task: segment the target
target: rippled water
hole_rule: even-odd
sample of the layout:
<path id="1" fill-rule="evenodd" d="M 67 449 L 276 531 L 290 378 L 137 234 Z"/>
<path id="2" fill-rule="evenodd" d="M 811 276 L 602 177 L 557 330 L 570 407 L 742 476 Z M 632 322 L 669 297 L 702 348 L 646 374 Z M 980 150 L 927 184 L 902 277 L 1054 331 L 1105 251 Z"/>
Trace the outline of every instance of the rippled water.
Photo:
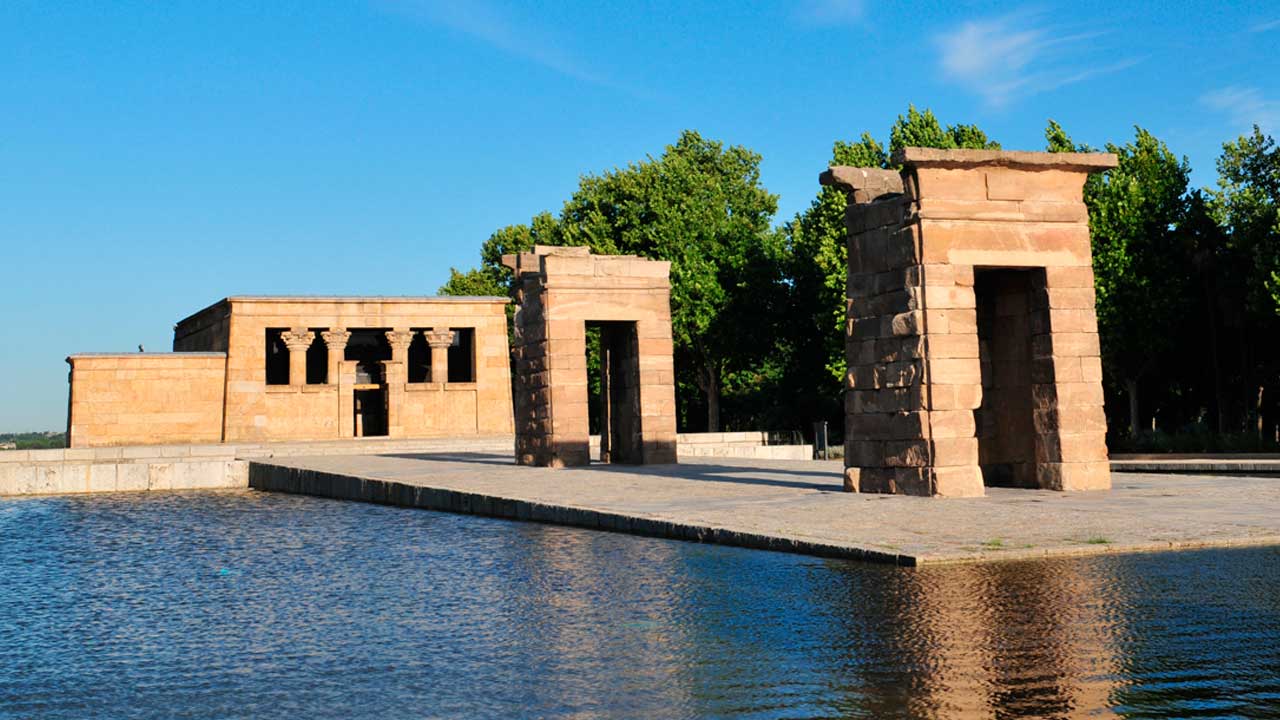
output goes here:
<path id="1" fill-rule="evenodd" d="M 302 497 L 253 493 L 65 497 L 0 501 L 0 717 L 310 718 L 487 717 L 897 717 L 1130 715 L 1135 717 L 1262 716 L 1280 714 L 1280 553 L 1269 548 L 911 570 Z"/>

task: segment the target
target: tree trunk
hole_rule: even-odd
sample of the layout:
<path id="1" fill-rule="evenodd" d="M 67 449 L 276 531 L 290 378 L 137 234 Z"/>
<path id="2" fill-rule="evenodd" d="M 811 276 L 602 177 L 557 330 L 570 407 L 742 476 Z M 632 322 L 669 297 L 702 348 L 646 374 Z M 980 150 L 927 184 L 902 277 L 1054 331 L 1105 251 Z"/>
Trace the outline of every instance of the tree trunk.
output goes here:
<path id="1" fill-rule="evenodd" d="M 1136 438 L 1139 431 L 1139 424 L 1138 383 L 1136 379 L 1126 379 L 1126 390 L 1129 402 L 1129 429 L 1131 437 Z"/>
<path id="2" fill-rule="evenodd" d="M 1213 296 L 1206 287 L 1206 308 L 1208 313 L 1212 374 L 1213 372 L 1214 401 L 1216 412 L 1216 431 L 1218 435 L 1223 435 L 1226 431 L 1226 417 L 1225 410 L 1226 400 L 1223 393 L 1217 326 L 1216 309 L 1213 302 Z"/>
<path id="3" fill-rule="evenodd" d="M 1264 420 L 1263 416 L 1264 398 L 1264 386 L 1258 385 L 1255 408 L 1256 416 L 1256 431 L 1257 437 L 1261 440 L 1264 436 Z"/>
<path id="4" fill-rule="evenodd" d="M 720 424 L 720 389 L 718 369 L 710 366 L 706 369 L 707 382 L 704 388 L 707 404 L 707 432 L 719 432 Z"/>

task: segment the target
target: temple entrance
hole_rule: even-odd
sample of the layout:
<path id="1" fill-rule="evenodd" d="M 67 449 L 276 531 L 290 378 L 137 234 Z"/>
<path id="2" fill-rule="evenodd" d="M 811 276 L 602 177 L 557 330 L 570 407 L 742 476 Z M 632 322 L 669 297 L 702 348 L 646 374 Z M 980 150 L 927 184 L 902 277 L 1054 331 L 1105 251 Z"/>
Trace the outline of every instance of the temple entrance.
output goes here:
<path id="1" fill-rule="evenodd" d="M 982 402 L 976 413 L 980 465 L 985 486 L 1037 488 L 1032 388 L 1033 270 L 1013 269 L 977 269 L 974 278 L 981 368 Z"/>
<path id="2" fill-rule="evenodd" d="M 587 322 L 587 353 L 595 352 L 595 358 L 588 361 L 589 385 L 591 390 L 590 423 L 592 431 L 600 434 L 600 460 L 609 463 L 639 464 L 643 462 L 639 388 L 639 352 L 636 322 L 613 321 L 609 322 Z"/>
<path id="3" fill-rule="evenodd" d="M 385 388 L 381 387 L 354 389 L 354 425 L 356 437 L 386 436 L 388 431 L 386 396 Z"/>

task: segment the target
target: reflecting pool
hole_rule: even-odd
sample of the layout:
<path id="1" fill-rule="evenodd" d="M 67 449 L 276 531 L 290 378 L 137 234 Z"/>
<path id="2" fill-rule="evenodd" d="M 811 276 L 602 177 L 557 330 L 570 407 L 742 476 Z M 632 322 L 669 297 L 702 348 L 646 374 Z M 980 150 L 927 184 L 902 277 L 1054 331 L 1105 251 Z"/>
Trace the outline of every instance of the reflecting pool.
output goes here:
<path id="1" fill-rule="evenodd" d="M 81 496 L 0 500 L 0 718 L 790 717 L 1124 716 L 1143 717 L 1265 716 L 1280 713 L 1280 552 L 1274 549 L 1187 552 L 912 570 L 305 497 L 242 492 Z"/>

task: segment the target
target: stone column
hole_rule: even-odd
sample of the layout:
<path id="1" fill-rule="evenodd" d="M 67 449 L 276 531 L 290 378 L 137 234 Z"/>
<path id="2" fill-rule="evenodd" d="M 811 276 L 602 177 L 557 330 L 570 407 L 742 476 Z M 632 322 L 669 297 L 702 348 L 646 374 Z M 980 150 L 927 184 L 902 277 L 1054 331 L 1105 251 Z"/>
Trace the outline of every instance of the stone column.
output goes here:
<path id="1" fill-rule="evenodd" d="M 448 374 L 448 349 L 453 343 L 455 332 L 445 329 L 436 328 L 429 331 L 424 331 L 424 336 L 431 349 L 431 362 L 430 381 L 442 385 L 447 382 Z"/>
<path id="2" fill-rule="evenodd" d="M 281 333 L 282 340 L 287 346 L 289 353 L 289 384 L 295 386 L 306 385 L 306 353 L 314 339 L 314 333 L 305 328 L 293 328 Z"/>
<path id="3" fill-rule="evenodd" d="M 392 359 L 383 362 L 384 372 L 384 382 L 386 389 L 387 421 L 387 437 L 399 437 L 404 435 L 401 414 L 401 407 L 407 379 L 406 369 L 408 349 L 415 333 L 409 329 L 398 328 L 385 333 L 392 350 Z"/>
<path id="4" fill-rule="evenodd" d="M 351 333 L 343 329 L 323 331 L 320 336 L 325 343 L 328 351 L 328 366 L 326 382 L 335 385 L 339 384 L 340 364 L 344 359 L 345 347 L 351 337 Z"/>
<path id="5" fill-rule="evenodd" d="M 392 351 L 391 361 L 395 362 L 406 363 L 408 349 L 416 332 L 407 329 L 399 328 L 384 332 Z"/>
<path id="6" fill-rule="evenodd" d="M 357 361 L 340 360 L 337 364 L 337 374 L 334 380 L 338 386 L 339 437 L 348 438 L 357 436 L 355 421 L 354 387 L 356 376 Z"/>

